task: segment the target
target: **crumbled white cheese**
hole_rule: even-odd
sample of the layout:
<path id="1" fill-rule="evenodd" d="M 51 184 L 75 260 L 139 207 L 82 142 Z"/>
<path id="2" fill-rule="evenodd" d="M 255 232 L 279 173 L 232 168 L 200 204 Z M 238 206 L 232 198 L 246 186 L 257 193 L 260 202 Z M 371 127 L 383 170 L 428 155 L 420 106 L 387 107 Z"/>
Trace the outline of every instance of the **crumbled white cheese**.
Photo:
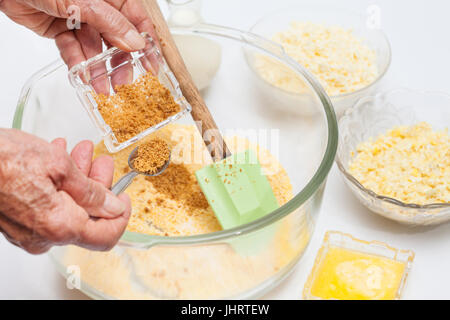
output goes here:
<path id="1" fill-rule="evenodd" d="M 290 56 L 316 76 L 322 85 L 330 96 L 353 92 L 366 86 L 375 81 L 378 75 L 378 69 L 376 63 L 376 53 L 365 44 L 363 40 L 354 35 L 352 31 L 339 26 L 328 26 L 307 22 L 291 22 L 289 29 L 275 34 L 272 40 L 282 45 L 286 52 Z M 265 80 L 278 87 L 290 92 L 301 93 L 305 86 L 300 78 L 281 64 L 268 57 L 258 56 L 255 63 L 256 69 Z"/>
<path id="2" fill-rule="evenodd" d="M 364 142 L 357 147 L 357 154 L 353 156 L 349 168 L 349 172 L 366 188 L 380 195 L 391 197 L 406 203 L 412 203 L 421 205 L 435 203 L 450 203 L 450 136 L 447 129 L 440 131 L 434 131 L 430 125 L 424 121 L 413 126 L 397 126 L 375 140 Z"/>

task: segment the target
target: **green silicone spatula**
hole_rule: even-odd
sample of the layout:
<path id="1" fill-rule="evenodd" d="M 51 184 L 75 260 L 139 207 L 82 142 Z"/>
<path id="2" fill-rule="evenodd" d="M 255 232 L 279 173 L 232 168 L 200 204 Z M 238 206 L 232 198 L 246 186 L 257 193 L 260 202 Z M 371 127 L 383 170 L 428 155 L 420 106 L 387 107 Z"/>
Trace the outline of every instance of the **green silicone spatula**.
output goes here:
<path id="1" fill-rule="evenodd" d="M 168 64 L 178 81 L 184 96 L 192 107 L 192 116 L 215 163 L 197 171 L 196 176 L 201 188 L 220 223 L 224 229 L 232 228 L 255 220 L 273 211 L 279 206 L 267 178 L 263 173 L 255 153 L 249 150 L 241 154 L 231 155 L 206 105 L 185 66 L 182 58 L 173 40 L 164 18 L 155 0 L 144 0 L 144 4 L 155 26 L 156 32 L 160 39 L 162 52 Z"/>
<path id="2" fill-rule="evenodd" d="M 196 172 L 197 179 L 209 203 L 213 209 L 219 221 L 224 229 L 229 229 L 258 219 L 278 208 L 279 206 L 267 178 L 263 173 L 255 153 L 251 150 L 248 150 L 243 153 L 233 155 L 225 159 L 203 168 Z"/>

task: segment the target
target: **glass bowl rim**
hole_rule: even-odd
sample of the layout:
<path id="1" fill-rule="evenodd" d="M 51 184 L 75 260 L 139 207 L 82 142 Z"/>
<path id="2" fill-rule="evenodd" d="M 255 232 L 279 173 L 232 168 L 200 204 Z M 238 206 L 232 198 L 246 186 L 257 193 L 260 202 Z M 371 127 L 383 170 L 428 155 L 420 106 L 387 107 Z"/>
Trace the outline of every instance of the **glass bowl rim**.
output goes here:
<path id="1" fill-rule="evenodd" d="M 318 81 L 303 67 L 283 52 L 279 53 L 272 52 L 262 46 L 263 43 L 269 48 L 279 47 L 271 41 L 249 32 L 211 24 L 200 23 L 188 28 L 171 28 L 175 34 L 184 34 L 210 36 L 225 38 L 238 42 L 243 46 L 252 46 L 275 58 L 279 59 L 303 77 L 311 87 L 321 102 L 327 127 L 327 144 L 321 161 L 313 176 L 303 188 L 290 200 L 285 204 L 262 218 L 235 228 L 204 234 L 188 236 L 179 236 L 169 237 L 143 234 L 126 231 L 119 242 L 119 245 L 137 248 L 149 248 L 156 245 L 180 245 L 199 244 L 228 239 L 259 230 L 279 220 L 288 215 L 305 203 L 320 187 L 325 181 L 333 165 L 337 150 L 338 140 L 338 128 L 336 115 L 330 99 Z M 57 59 L 31 76 L 22 89 L 15 112 L 12 128 L 21 129 L 24 109 L 35 83 L 65 65 L 61 59 Z"/>
<path id="2" fill-rule="evenodd" d="M 349 97 L 353 95 L 357 95 L 377 85 L 384 77 L 388 71 L 392 61 L 392 48 L 389 40 L 385 32 L 380 29 L 371 29 L 367 27 L 364 29 L 373 32 L 377 32 L 386 45 L 387 51 L 387 62 L 383 67 L 382 71 L 378 74 L 375 80 L 365 86 L 354 91 L 335 95 L 328 95 L 332 99 L 337 99 Z M 256 34 L 254 30 L 258 25 L 275 16 L 291 12 L 294 10 L 302 10 L 303 12 L 320 11 L 324 12 L 329 11 L 348 14 L 357 17 L 362 17 L 363 15 L 355 11 L 341 8 L 327 9 L 323 9 L 317 6 L 303 6 L 295 5 L 288 8 L 281 9 L 267 14 L 254 23 L 248 31 Z M 247 58 L 247 61 L 251 69 L 260 79 L 273 88 L 278 90 L 288 95 L 294 96 L 299 96 L 300 94 L 288 91 L 282 88 L 276 86 L 261 77 L 253 68 Z M 281 45 L 277 44 L 284 53 L 286 52 Z"/>
<path id="3" fill-rule="evenodd" d="M 344 165 L 341 160 L 340 154 L 338 151 L 337 153 L 335 161 L 340 171 L 348 181 L 349 181 L 360 190 L 369 195 L 369 196 L 378 200 L 404 208 L 415 209 L 441 209 L 450 208 L 450 203 L 434 203 L 422 205 L 411 203 L 406 203 L 400 200 L 390 197 L 378 194 L 371 190 L 366 188 L 350 173 L 346 170 Z M 415 90 L 403 88 L 399 88 L 376 94 L 364 97 L 360 99 L 351 107 L 346 111 L 339 121 L 339 125 L 346 120 L 353 111 L 362 106 L 365 102 L 379 99 L 380 97 L 387 96 L 393 93 L 400 92 L 411 92 L 426 95 L 440 95 L 446 97 L 450 101 L 450 95 L 444 92 L 431 91 L 425 90 Z M 424 212 L 416 215 L 417 216 L 421 215 L 422 216 L 427 217 L 431 216 L 436 217 L 437 213 L 428 213 Z M 339 140 L 339 144 L 343 143 L 341 134 Z"/>

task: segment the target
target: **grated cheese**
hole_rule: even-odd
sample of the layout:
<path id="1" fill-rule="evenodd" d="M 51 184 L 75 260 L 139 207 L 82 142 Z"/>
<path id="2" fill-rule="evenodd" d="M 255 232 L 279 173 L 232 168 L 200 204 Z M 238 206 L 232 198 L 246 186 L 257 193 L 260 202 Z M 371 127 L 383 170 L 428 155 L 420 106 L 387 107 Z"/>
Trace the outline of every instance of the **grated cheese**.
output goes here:
<path id="1" fill-rule="evenodd" d="M 375 81 L 379 73 L 376 63 L 376 52 L 370 48 L 350 30 L 337 26 L 329 26 L 308 22 L 292 22 L 287 30 L 275 34 L 272 40 L 282 45 L 286 52 L 290 56 L 312 73 L 320 82 L 330 96 L 334 96 L 356 91 Z M 305 85 L 301 79 L 283 65 L 268 57 L 258 56 L 255 63 L 256 69 L 265 80 L 277 87 L 293 93 L 301 93 Z"/>
<path id="2" fill-rule="evenodd" d="M 357 155 L 352 154 L 352 159 L 349 168 L 349 172 L 366 188 L 380 195 L 391 197 L 406 203 L 412 203 L 421 205 L 435 203 L 450 203 L 450 136 L 447 129 L 440 131 L 433 131 L 432 126 L 424 121 L 413 126 L 401 126 L 393 128 L 386 133 L 373 140 L 362 143 L 357 148 Z"/>

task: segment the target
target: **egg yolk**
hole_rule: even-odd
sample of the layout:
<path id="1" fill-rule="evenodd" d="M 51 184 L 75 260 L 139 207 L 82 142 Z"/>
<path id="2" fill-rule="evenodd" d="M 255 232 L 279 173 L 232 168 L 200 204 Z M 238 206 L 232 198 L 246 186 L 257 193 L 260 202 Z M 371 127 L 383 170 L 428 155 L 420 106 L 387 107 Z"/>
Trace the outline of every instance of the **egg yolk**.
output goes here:
<path id="1" fill-rule="evenodd" d="M 355 300 L 377 300 L 394 299 L 400 285 L 406 265 L 405 263 L 374 255 L 362 253 L 356 251 L 335 247 L 330 247 L 318 270 L 312 285 L 311 294 L 316 297 L 324 299 Z"/>

